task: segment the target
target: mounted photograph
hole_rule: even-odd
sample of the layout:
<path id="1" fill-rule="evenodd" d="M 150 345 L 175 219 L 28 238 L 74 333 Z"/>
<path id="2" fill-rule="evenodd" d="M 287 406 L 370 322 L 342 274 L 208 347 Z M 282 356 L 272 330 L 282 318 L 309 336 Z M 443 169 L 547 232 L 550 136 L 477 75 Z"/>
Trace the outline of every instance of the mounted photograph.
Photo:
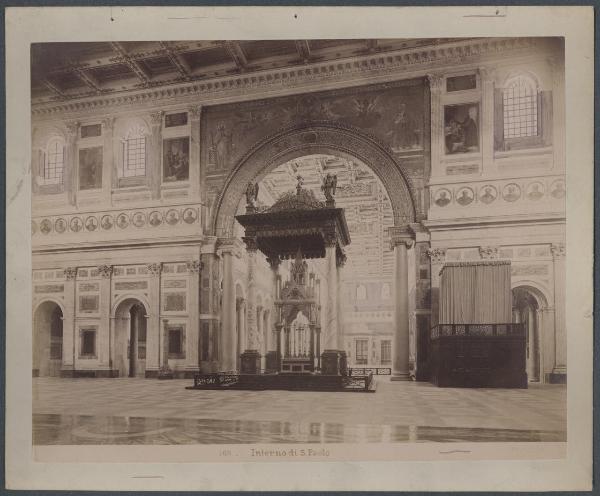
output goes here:
<path id="1" fill-rule="evenodd" d="M 27 143 L 31 164 L 19 225 L 26 223 L 21 257 L 22 298 L 31 327 L 20 326 L 19 391 L 27 393 L 25 437 L 34 464 L 148 463 L 126 473 L 132 480 L 164 474 L 152 463 L 166 462 L 185 472 L 187 463 L 266 468 L 275 461 L 287 470 L 304 461 L 323 471 L 328 463 L 421 462 L 485 462 L 488 468 L 507 460 L 524 461 L 519 470 L 535 470 L 536 464 L 569 463 L 574 440 L 572 403 L 584 386 L 580 364 L 566 358 L 586 337 L 577 319 L 588 315 L 583 297 L 568 296 L 576 271 L 569 258 L 591 247 L 576 240 L 568 203 L 582 161 L 567 160 L 570 131 L 568 85 L 568 39 L 564 36 L 442 36 L 395 36 L 292 35 L 236 36 L 226 29 L 209 34 L 184 28 L 174 37 L 149 28 L 133 38 L 123 31 L 130 10 L 114 10 L 116 35 L 28 42 Z M 178 17 L 177 11 L 164 18 L 168 25 L 206 25 L 205 17 Z M 368 482 L 349 476 L 327 488 L 352 489 Z M 447 489 L 438 478 L 410 487 Z M 234 479 L 211 486 L 205 479 L 197 488 L 233 487 Z M 387 471 L 380 486 L 398 489 Z M 266 489 L 267 485 L 239 483 L 238 489 Z M 482 471 L 482 488 L 497 475 Z"/>

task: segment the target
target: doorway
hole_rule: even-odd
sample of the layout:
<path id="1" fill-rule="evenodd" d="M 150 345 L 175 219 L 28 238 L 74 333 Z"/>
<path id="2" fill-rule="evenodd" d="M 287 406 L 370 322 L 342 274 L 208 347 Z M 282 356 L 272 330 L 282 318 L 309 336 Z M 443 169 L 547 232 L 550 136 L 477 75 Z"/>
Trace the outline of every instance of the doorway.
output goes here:
<path id="1" fill-rule="evenodd" d="M 119 377 L 145 377 L 146 361 L 147 322 L 145 306 L 138 300 L 131 298 L 120 303 L 115 313 L 115 323 L 114 366 L 118 371 Z"/>
<path id="2" fill-rule="evenodd" d="M 539 324 L 539 305 L 535 295 L 525 287 L 518 287 L 513 289 L 513 322 L 524 324 L 526 336 L 526 369 L 529 382 L 539 382 L 541 377 L 540 364 L 540 348 L 541 336 Z"/>
<path id="3" fill-rule="evenodd" d="M 63 358 L 63 313 L 61 308 L 58 304 L 51 301 L 46 301 L 39 305 L 34 315 L 33 357 L 33 376 L 60 376 Z"/>

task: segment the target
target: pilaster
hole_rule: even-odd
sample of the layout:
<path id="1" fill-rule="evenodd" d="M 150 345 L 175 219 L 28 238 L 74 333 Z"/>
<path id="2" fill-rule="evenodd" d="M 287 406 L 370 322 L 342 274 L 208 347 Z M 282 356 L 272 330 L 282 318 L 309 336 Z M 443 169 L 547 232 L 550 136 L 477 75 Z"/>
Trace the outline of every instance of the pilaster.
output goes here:
<path id="1" fill-rule="evenodd" d="M 200 135 L 201 131 L 200 126 L 201 110 L 201 106 L 193 106 L 188 109 L 190 120 L 190 148 L 189 169 L 190 191 L 190 196 L 198 201 L 202 201 L 203 197 L 200 192 L 201 184 L 203 184 L 203 180 L 201 168 L 201 140 Z"/>
<path id="2" fill-rule="evenodd" d="M 161 342 L 160 337 L 161 331 L 160 314 L 161 304 L 160 297 L 162 263 L 149 263 L 147 267 L 150 278 L 148 292 L 148 296 L 151 306 L 147 322 L 147 339 L 146 344 L 147 348 L 146 357 L 146 371 L 153 371 L 157 372 L 162 363 L 161 358 Z"/>
<path id="3" fill-rule="evenodd" d="M 63 270 L 65 275 L 64 292 L 65 299 L 64 302 L 63 327 L 62 350 L 62 370 L 61 375 L 71 375 L 75 367 L 76 359 L 76 349 L 77 343 L 75 314 L 76 304 L 76 285 L 77 267 L 68 267 Z"/>
<path id="4" fill-rule="evenodd" d="M 430 87 L 431 105 L 431 176 L 438 176 L 443 175 L 441 168 L 441 154 L 443 147 L 443 139 L 444 135 L 443 122 L 443 111 L 441 101 L 441 97 L 444 80 L 443 75 L 435 73 L 427 75 Z"/>
<path id="5" fill-rule="evenodd" d="M 108 117 L 102 120 L 103 148 L 103 158 L 104 164 L 102 178 L 103 195 L 107 204 L 110 202 L 113 188 L 116 187 L 117 177 L 116 162 L 114 159 L 114 144 L 113 133 L 115 118 L 113 117 Z"/>
<path id="6" fill-rule="evenodd" d="M 160 196 L 160 189 L 162 181 L 162 125 L 164 113 L 163 111 L 158 111 L 150 114 L 151 126 L 150 149 L 150 156 L 147 157 L 149 166 L 147 170 L 150 175 L 150 186 L 152 198 L 157 200 Z"/>
<path id="7" fill-rule="evenodd" d="M 101 277 L 100 284 L 100 318 L 97 337 L 98 364 L 100 368 L 110 368 L 112 361 L 112 346 L 111 339 L 113 330 L 112 325 L 113 321 L 110 317 L 111 311 L 111 282 L 113 267 L 110 265 L 99 265 L 97 268 L 98 272 Z"/>
<path id="8" fill-rule="evenodd" d="M 186 264 L 188 272 L 188 300 L 189 298 L 188 311 L 189 316 L 188 323 L 189 326 L 186 333 L 186 372 L 199 372 L 200 368 L 200 320 L 199 316 L 200 304 L 200 274 L 202 270 L 202 261 L 194 259 L 187 262 Z"/>
<path id="9" fill-rule="evenodd" d="M 494 67 L 479 67 L 479 73 L 482 90 L 481 94 L 480 133 L 482 160 L 482 175 L 488 175 L 493 173 L 495 168 L 494 163 L 494 94 L 496 70 Z"/>
<path id="10" fill-rule="evenodd" d="M 567 335 L 565 313 L 565 280 L 566 276 L 565 269 L 565 246 L 563 243 L 551 244 L 551 250 L 553 258 L 554 271 L 554 286 L 555 330 L 555 360 L 553 374 L 566 374 L 567 364 Z"/>
<path id="11" fill-rule="evenodd" d="M 66 123 L 66 130 L 65 163 L 65 169 L 64 178 L 68 201 L 70 205 L 75 205 L 77 200 L 78 180 L 78 150 L 77 145 L 79 129 L 79 122 L 73 121 Z"/>

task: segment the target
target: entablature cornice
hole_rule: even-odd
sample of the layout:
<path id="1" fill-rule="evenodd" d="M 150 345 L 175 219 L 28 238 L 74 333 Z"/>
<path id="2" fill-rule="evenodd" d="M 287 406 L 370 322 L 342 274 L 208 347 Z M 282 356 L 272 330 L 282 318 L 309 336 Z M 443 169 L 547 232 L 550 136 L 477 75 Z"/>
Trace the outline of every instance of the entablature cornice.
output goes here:
<path id="1" fill-rule="evenodd" d="M 161 101 L 164 109 L 173 106 L 189 104 L 189 98 L 193 97 L 198 105 L 218 98 L 220 104 L 245 99 L 328 89 L 327 84 L 331 82 L 332 87 L 353 86 L 374 82 L 374 76 L 380 82 L 401 78 L 423 77 L 431 73 L 433 66 L 437 72 L 454 68 L 459 64 L 463 66 L 471 64 L 477 67 L 482 58 L 501 59 L 527 53 L 534 48 L 544 48 L 543 42 L 535 38 L 476 38 L 452 42 L 434 47 L 408 49 L 282 69 L 256 72 L 221 78 L 162 86 L 136 91 L 130 91 L 108 95 L 32 105 L 32 116 L 39 119 L 84 115 L 92 109 L 99 115 L 105 108 L 107 113 L 114 114 L 139 107 L 147 109 L 152 101 Z"/>

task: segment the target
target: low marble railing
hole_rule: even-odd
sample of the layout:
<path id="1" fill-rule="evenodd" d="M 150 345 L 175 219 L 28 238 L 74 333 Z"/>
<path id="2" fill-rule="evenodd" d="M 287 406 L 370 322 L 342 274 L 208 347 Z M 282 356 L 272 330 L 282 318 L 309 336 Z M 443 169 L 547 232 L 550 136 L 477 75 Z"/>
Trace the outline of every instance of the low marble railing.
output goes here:
<path id="1" fill-rule="evenodd" d="M 431 339 L 437 339 L 441 337 L 459 337 L 472 336 L 485 337 L 508 336 L 523 336 L 525 332 L 525 328 L 523 324 L 517 323 L 500 323 L 496 324 L 440 324 L 433 327 L 430 331 Z"/>

